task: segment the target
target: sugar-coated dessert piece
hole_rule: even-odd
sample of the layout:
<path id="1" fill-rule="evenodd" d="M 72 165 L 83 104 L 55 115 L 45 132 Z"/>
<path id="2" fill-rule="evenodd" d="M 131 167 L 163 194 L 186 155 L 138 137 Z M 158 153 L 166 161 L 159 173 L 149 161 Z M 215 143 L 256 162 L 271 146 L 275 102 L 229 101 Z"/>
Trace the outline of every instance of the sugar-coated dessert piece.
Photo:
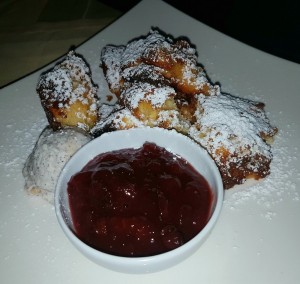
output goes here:
<path id="1" fill-rule="evenodd" d="M 264 104 L 223 93 L 219 93 L 218 95 L 209 97 L 201 95 L 198 96 L 199 103 L 196 116 L 197 120 L 189 130 L 188 135 L 195 140 L 206 149 L 215 161 L 221 173 L 223 179 L 224 187 L 228 189 L 237 184 L 244 183 L 247 178 L 260 179 L 266 177 L 270 172 L 270 163 L 272 159 L 271 147 L 269 143 L 277 132 L 277 128 L 271 126 L 264 110 Z"/>
<path id="2" fill-rule="evenodd" d="M 106 132 L 108 132 L 133 128 L 146 127 L 159 127 L 167 129 L 174 129 L 182 133 L 187 133 L 190 126 L 189 121 L 183 119 L 179 111 L 171 109 L 169 110 L 160 109 L 159 111 L 155 111 L 155 119 L 148 118 L 146 119 L 145 117 L 140 119 L 128 108 L 127 108 L 118 104 L 114 106 L 101 105 L 100 109 L 100 113 L 105 113 L 109 108 L 110 112 L 108 115 L 102 115 L 100 118 L 98 123 L 91 129 L 90 133 L 95 137 L 97 137 Z M 143 104 L 140 105 L 143 114 L 148 114 L 147 111 L 149 111 L 149 115 L 152 116 L 153 111 L 151 106 L 145 103 L 145 110 Z"/>
<path id="3" fill-rule="evenodd" d="M 172 87 L 166 86 L 160 87 L 156 87 L 150 84 L 138 82 L 133 84 L 128 88 L 124 89 L 121 94 L 120 99 L 121 104 L 130 110 L 134 116 L 143 121 L 150 126 L 154 124 L 158 117 L 160 111 L 165 110 L 178 110 L 174 99 L 176 95 L 175 91 Z"/>
<path id="4" fill-rule="evenodd" d="M 197 56 L 195 48 L 191 46 L 189 42 L 185 39 L 174 39 L 161 33 L 157 30 L 151 30 L 145 37 L 141 37 L 130 42 L 126 45 L 116 46 L 108 45 L 102 50 L 101 57 L 101 65 L 111 91 L 118 96 L 125 85 L 122 84 L 133 76 L 128 76 L 128 69 L 142 65 L 144 69 L 146 65 L 151 67 L 156 72 L 148 73 L 149 77 L 160 75 L 159 81 L 162 78 L 177 91 L 192 95 L 202 93 L 209 96 L 214 91 L 214 87 L 209 81 L 204 71 L 197 62 Z"/>
<path id="5" fill-rule="evenodd" d="M 168 38 L 163 41 L 153 42 L 147 46 L 142 56 L 144 62 L 161 68 L 163 76 L 169 79 L 171 83 L 177 90 L 186 94 L 194 95 L 195 94 L 202 93 L 208 96 L 212 87 L 204 71 L 197 63 L 196 50 L 190 45 L 188 41 L 182 39 L 174 41 Z M 153 36 L 157 33 L 153 33 L 148 36 Z"/>
<path id="6" fill-rule="evenodd" d="M 138 65 L 126 68 L 122 73 L 123 80 L 123 84 L 125 89 L 129 87 L 133 83 L 139 82 L 148 83 L 157 87 L 167 86 L 171 86 L 171 81 L 167 78 L 162 75 L 162 73 L 161 68 L 155 66 L 142 63 Z"/>
<path id="7" fill-rule="evenodd" d="M 113 46 L 107 45 L 102 49 L 101 54 L 102 63 L 101 66 L 103 67 L 103 71 L 105 75 L 108 85 L 112 93 L 117 94 L 115 95 L 119 96 L 121 89 L 122 80 L 121 69 L 121 58 L 122 54 L 124 51 L 125 47 L 123 46 Z"/>
<path id="8" fill-rule="evenodd" d="M 82 58 L 74 52 L 70 51 L 64 60 L 54 66 L 54 68 L 42 74 L 37 85 L 37 92 L 40 98 L 43 107 L 50 125 L 53 129 L 57 129 L 71 126 L 80 128 L 86 131 L 90 130 L 96 123 L 98 119 L 98 107 L 97 86 L 92 82 L 90 69 Z"/>
<path id="9" fill-rule="evenodd" d="M 129 110 L 131 114 L 141 121 L 147 126 L 157 126 L 169 129 L 173 128 L 181 132 L 186 133 L 190 124 L 190 121 L 194 120 L 195 102 L 195 98 L 194 93 L 202 93 L 206 95 L 214 95 L 220 86 L 214 86 L 210 84 L 203 70 L 198 66 L 196 52 L 186 40 L 174 40 L 166 36 L 155 30 L 151 30 L 148 35 L 129 42 L 126 46 L 117 46 L 109 45 L 103 48 L 101 56 L 103 70 L 110 89 L 119 99 L 118 103 Z"/>
<path id="10" fill-rule="evenodd" d="M 95 137 L 97 137 L 106 132 L 109 132 L 117 130 L 123 130 L 132 128 L 145 127 L 145 124 L 141 121 L 139 120 L 133 115 L 131 113 L 128 109 L 123 107 L 119 105 L 116 105 L 112 107 L 104 104 L 100 108 L 100 112 L 103 108 L 106 110 L 110 110 L 110 111 L 109 115 L 107 112 L 104 116 L 101 117 L 99 121 L 91 130 L 91 134 Z"/>
<path id="11" fill-rule="evenodd" d="M 25 181 L 25 190 L 31 195 L 41 196 L 51 203 L 53 203 L 54 193 L 57 180 L 62 169 L 65 164 L 78 149 L 91 140 L 91 137 L 87 135 L 82 131 L 72 128 L 67 128 L 54 131 L 51 127 L 46 127 L 40 136 L 33 150 L 27 159 L 23 169 L 23 174 Z"/>

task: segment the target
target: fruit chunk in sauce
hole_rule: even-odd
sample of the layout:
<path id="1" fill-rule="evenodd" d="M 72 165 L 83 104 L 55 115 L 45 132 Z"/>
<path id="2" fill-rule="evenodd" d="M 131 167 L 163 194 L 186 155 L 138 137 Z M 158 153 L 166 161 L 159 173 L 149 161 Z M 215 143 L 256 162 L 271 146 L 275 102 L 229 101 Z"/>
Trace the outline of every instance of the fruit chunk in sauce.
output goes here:
<path id="1" fill-rule="evenodd" d="M 210 188 L 204 177 L 199 173 L 184 159 L 153 143 L 146 142 L 141 148 L 136 149 L 130 148 L 104 153 L 97 156 L 92 160 L 78 173 L 71 178 L 68 184 L 68 193 L 72 218 L 76 233 L 81 240 L 98 250 L 108 253 L 121 256 L 148 256 L 165 252 L 177 248 L 194 237 L 208 223 L 213 195 Z"/>

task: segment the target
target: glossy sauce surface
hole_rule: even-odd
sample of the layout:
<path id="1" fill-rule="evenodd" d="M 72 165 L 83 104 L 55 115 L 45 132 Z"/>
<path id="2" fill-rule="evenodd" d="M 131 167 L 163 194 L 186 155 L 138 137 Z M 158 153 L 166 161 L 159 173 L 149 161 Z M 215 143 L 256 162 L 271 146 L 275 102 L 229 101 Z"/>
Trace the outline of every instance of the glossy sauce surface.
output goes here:
<path id="1" fill-rule="evenodd" d="M 93 159 L 78 173 L 71 178 L 68 185 L 68 191 L 72 218 L 76 232 L 79 238 L 90 246 L 107 253 L 122 256 L 147 256 L 162 253 L 177 248 L 195 236 L 208 223 L 213 195 L 207 181 L 185 160 L 152 143 L 145 143 L 140 149 L 124 149 L 101 154 Z"/>

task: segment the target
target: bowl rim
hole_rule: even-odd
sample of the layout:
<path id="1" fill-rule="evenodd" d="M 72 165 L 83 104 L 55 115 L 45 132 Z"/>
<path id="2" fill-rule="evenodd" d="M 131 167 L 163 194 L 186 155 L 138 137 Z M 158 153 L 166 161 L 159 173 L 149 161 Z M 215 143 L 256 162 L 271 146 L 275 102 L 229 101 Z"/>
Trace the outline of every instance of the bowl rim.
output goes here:
<path id="1" fill-rule="evenodd" d="M 86 256 L 105 267 L 118 271 L 138 273 L 143 272 L 153 272 L 148 266 L 155 263 L 159 259 L 158 263 L 163 264 L 166 260 L 171 259 L 176 263 L 182 260 L 176 261 L 177 255 L 184 255 L 183 259 L 190 255 L 192 250 L 196 251 L 201 244 L 206 240 L 216 223 L 222 209 L 224 194 L 223 184 L 220 173 L 214 161 L 204 148 L 187 136 L 176 131 L 153 127 L 144 127 L 142 128 L 136 128 L 121 130 L 105 133 L 87 143 L 78 150 L 74 154 L 65 165 L 59 176 L 54 193 L 54 204 L 56 216 L 59 224 L 65 234 L 71 243 Z M 62 213 L 60 199 L 61 193 L 63 189 L 61 186 L 64 180 L 65 174 L 76 159 L 85 152 L 96 145 L 105 142 L 105 140 L 115 138 L 119 136 L 123 137 L 137 134 L 141 135 L 146 133 L 150 136 L 156 134 L 175 136 L 182 140 L 183 144 L 185 139 L 191 145 L 197 146 L 209 163 L 210 168 L 212 167 L 216 184 L 216 201 L 210 217 L 204 228 L 193 238 L 181 246 L 169 251 L 159 254 L 147 256 L 133 257 L 120 256 L 107 253 L 96 249 L 88 245 L 78 238 L 75 232 L 68 226 Z M 106 152 L 101 150 L 85 159 L 89 161 L 96 155 Z M 115 149 L 125 149 L 129 146 L 119 146 Z M 166 147 L 166 149 L 180 156 L 180 154 L 173 151 Z M 145 139 L 141 145 L 149 139 Z M 153 142 L 160 146 L 159 142 Z M 165 267 L 162 265 L 160 271 Z M 139 266 L 132 269 L 133 266 Z M 130 147 L 134 148 L 135 146 Z"/>

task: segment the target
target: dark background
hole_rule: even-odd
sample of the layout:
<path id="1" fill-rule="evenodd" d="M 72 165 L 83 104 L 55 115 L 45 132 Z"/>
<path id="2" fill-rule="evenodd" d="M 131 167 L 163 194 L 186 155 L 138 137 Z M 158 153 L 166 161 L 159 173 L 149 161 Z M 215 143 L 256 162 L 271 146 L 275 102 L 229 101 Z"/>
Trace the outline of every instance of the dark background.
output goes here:
<path id="1" fill-rule="evenodd" d="M 181 1 L 175 0 L 163 0 L 171 5 L 196 19 L 236 39 L 256 48 L 285 59 L 298 63 L 300 63 L 300 1 L 293 0 L 275 1 L 264 0 L 260 1 L 256 0 L 251 1 L 235 0 L 216 0 L 206 1 L 200 0 L 196 1 L 186 0 Z M 98 0 L 124 13 L 140 1 L 134 0 Z"/>
<path id="2" fill-rule="evenodd" d="M 90 38 L 137 4 L 141 0 L 0 0 L 0 67 L 0 88 L 5 86 L 33 72 L 55 60 L 68 51 L 71 46 L 75 48 Z M 300 64 L 300 0 L 285 0 L 280 2 L 268 0 L 204 0 L 193 1 L 189 0 L 163 0 L 183 12 L 217 30 L 251 46 L 274 55 Z M 152 21 L 155 23 L 155 13 Z"/>

